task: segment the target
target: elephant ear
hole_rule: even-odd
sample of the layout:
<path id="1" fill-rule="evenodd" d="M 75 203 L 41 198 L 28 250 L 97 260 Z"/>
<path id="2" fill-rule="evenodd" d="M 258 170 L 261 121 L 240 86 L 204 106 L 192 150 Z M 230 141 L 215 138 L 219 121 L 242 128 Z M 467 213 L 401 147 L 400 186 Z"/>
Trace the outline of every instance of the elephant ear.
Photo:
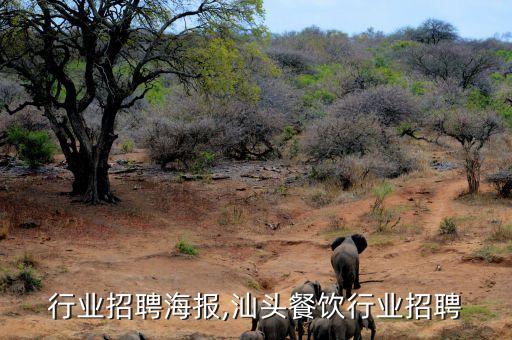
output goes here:
<path id="1" fill-rule="evenodd" d="M 332 242 L 331 247 L 332 250 L 334 251 L 338 246 L 344 242 L 345 238 L 346 237 L 340 237 L 338 238 Z"/>
<path id="2" fill-rule="evenodd" d="M 367 247 L 367 242 L 364 236 L 360 234 L 355 234 L 351 236 L 352 239 L 355 244 L 358 251 L 358 253 L 362 253 Z"/>
<path id="3" fill-rule="evenodd" d="M 320 300 L 320 299 L 322 292 L 320 283 L 317 281 L 316 281 L 312 282 L 312 284 L 315 292 L 315 296 L 317 301 Z"/>

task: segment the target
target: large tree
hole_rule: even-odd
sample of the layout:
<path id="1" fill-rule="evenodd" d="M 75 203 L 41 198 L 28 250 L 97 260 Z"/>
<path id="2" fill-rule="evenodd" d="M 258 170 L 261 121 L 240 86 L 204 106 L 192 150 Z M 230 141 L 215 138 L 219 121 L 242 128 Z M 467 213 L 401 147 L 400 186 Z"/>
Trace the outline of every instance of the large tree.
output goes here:
<path id="1" fill-rule="evenodd" d="M 234 41 L 248 36 L 248 31 L 260 31 L 260 20 L 263 14 L 262 0 L 0 0 L 0 70 L 15 76 L 26 90 L 27 99 L 16 103 L 4 103 L 4 109 L 12 115 L 28 106 L 38 107 L 48 119 L 74 176 L 73 193 L 82 195 L 87 203 L 118 201 L 111 191 L 108 175 L 108 157 L 116 136 L 114 129 L 116 116 L 121 110 L 129 108 L 145 96 L 160 76 L 171 75 L 182 83 L 216 87 L 215 79 L 241 66 L 236 59 L 238 46 Z M 101 129 L 95 133 L 87 123 L 83 113 L 95 107 L 101 118 Z M 220 85 L 228 88 L 242 86 L 239 80 L 228 83 Z"/>

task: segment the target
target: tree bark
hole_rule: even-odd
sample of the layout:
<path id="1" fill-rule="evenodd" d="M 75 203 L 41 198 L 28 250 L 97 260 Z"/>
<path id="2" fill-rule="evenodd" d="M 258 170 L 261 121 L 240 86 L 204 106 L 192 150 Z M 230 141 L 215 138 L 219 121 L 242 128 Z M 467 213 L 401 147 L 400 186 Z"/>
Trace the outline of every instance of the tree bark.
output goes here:
<path id="1" fill-rule="evenodd" d="M 466 162 L 466 172 L 469 190 L 469 194 L 474 194 L 478 193 L 479 189 L 480 181 L 480 170 L 481 166 L 480 161 L 478 155 L 468 155 Z"/>

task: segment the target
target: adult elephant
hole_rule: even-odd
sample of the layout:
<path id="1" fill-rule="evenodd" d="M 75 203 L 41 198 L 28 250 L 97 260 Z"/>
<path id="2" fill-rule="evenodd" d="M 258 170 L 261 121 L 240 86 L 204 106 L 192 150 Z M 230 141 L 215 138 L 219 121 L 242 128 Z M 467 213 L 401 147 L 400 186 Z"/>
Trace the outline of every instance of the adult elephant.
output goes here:
<path id="1" fill-rule="evenodd" d="M 359 254 L 365 250 L 367 246 L 367 242 L 364 236 L 360 234 L 355 234 L 350 236 L 337 238 L 331 245 L 333 252 L 331 258 L 331 264 L 336 274 L 336 278 L 338 286 L 338 294 L 343 297 L 343 290 L 345 290 L 345 295 L 347 299 L 352 295 L 352 288 L 356 289 L 360 289 L 359 272 Z"/>
<path id="2" fill-rule="evenodd" d="M 307 280 L 302 284 L 294 288 L 291 293 L 291 297 L 298 296 L 312 296 L 312 309 L 314 309 L 316 305 L 319 301 L 322 293 L 322 289 L 320 283 L 317 281 L 311 281 Z M 296 320 L 298 336 L 298 340 L 302 340 L 304 333 L 304 324 L 312 320 L 305 318 L 300 318 Z"/>

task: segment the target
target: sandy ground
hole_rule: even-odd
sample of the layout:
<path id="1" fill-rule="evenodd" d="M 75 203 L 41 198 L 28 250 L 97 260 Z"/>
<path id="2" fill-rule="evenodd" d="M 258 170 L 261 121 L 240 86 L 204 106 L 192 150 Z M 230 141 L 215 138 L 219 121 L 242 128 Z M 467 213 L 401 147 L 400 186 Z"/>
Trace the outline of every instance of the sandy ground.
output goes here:
<path id="1" fill-rule="evenodd" d="M 112 175 L 113 187 L 122 201 L 119 205 L 87 206 L 77 203 L 62 193 L 70 188 L 70 176 L 64 172 L 46 172 L 30 175 L 4 175 L 0 182 L 8 190 L 0 192 L 0 209 L 9 213 L 11 225 L 7 239 L 0 241 L 0 267 L 10 269 L 18 257 L 28 254 L 37 261 L 37 273 L 42 276 L 43 289 L 23 296 L 0 294 L 0 339 L 59 339 L 82 338 L 88 334 L 107 334 L 116 336 L 130 330 L 142 331 L 149 339 L 184 339 L 197 332 L 215 338 L 236 338 L 250 327 L 250 320 L 208 321 L 155 320 L 87 320 L 74 317 L 70 320 L 51 320 L 48 298 L 55 293 L 72 293 L 81 296 L 90 291 L 107 298 L 108 292 L 121 293 L 216 293 L 221 295 L 220 310 L 233 311 L 232 293 L 243 294 L 250 291 L 260 298 L 266 293 L 281 293 L 286 300 L 292 288 L 308 279 L 318 280 L 324 285 L 334 282 L 329 244 L 336 237 L 357 232 L 366 234 L 370 245 L 361 256 L 362 280 L 383 281 L 364 283 L 358 292 L 381 297 L 387 292 L 394 292 L 405 300 L 408 293 L 457 293 L 468 311 L 461 320 L 407 321 L 377 320 L 377 339 L 400 339 L 481 338 L 512 338 L 510 310 L 512 306 L 512 259 L 504 253 L 499 264 L 464 259 L 484 244 L 495 221 L 512 222 L 512 202 L 495 198 L 491 189 L 485 186 L 478 197 L 471 198 L 460 196 L 466 185 L 464 177 L 458 170 L 425 172 L 394 180 L 395 191 L 385 204 L 402 219 L 393 232 L 375 233 L 375 223 L 368 216 L 373 199 L 368 195 L 360 195 L 351 200 L 336 200 L 319 208 L 310 204 L 311 186 L 292 180 L 301 175 L 301 170 L 279 165 L 272 168 L 261 164 L 222 170 L 230 178 L 217 180 L 177 181 L 173 174 L 155 174 L 139 171 Z M 456 217 L 460 235 L 452 240 L 440 240 L 437 235 L 440 222 L 446 217 Z M 194 257 L 177 254 L 174 246 L 182 238 L 198 247 L 200 254 Z M 28 221 L 37 223 L 35 228 L 26 229 L 18 226 Z M 333 227 L 334 221 L 343 227 Z"/>

